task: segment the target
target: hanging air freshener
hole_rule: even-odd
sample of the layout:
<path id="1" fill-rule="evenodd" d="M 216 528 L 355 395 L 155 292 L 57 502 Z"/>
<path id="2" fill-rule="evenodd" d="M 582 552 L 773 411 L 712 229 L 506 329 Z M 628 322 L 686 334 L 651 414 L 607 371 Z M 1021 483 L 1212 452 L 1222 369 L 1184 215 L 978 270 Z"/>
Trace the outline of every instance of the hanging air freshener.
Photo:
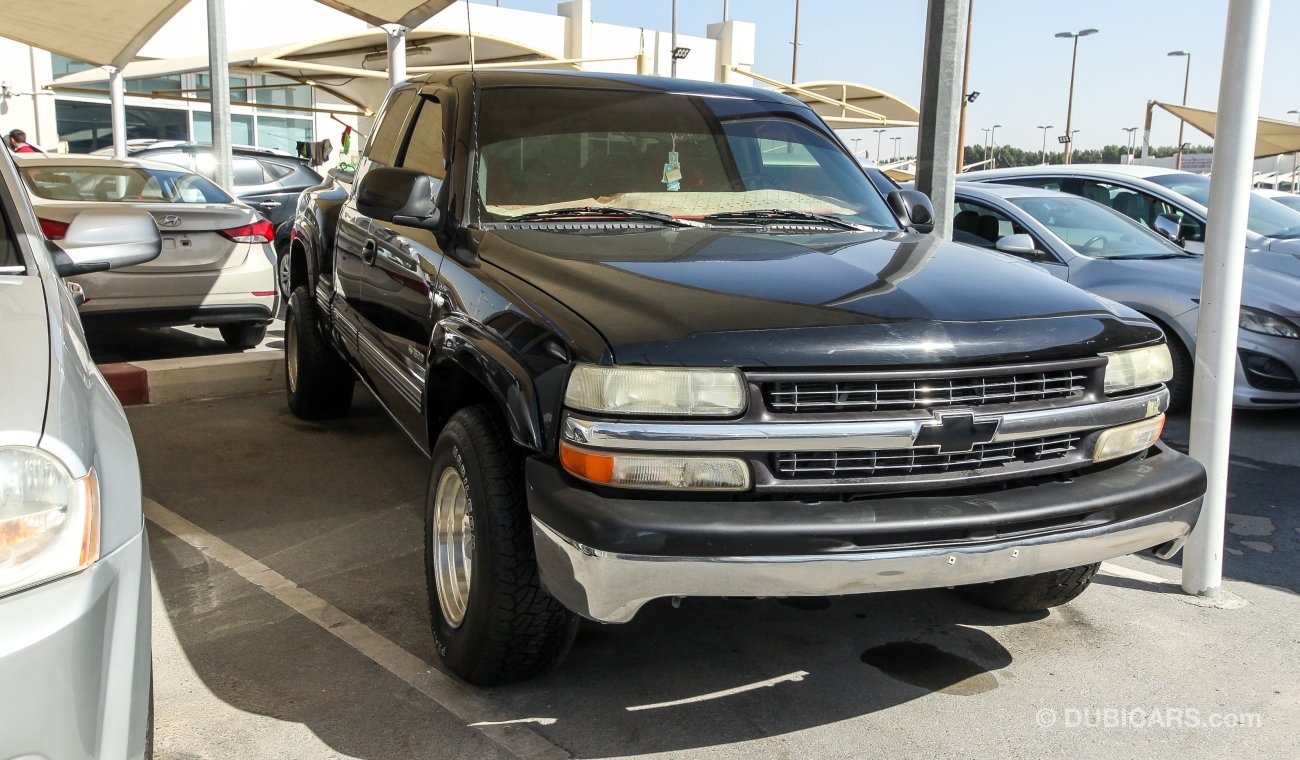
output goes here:
<path id="1" fill-rule="evenodd" d="M 676 149 L 676 136 L 673 134 L 673 139 L 672 148 L 668 154 L 667 161 L 664 165 L 663 174 L 661 181 L 666 186 L 666 190 L 671 191 L 679 191 L 681 188 L 681 182 L 682 176 L 679 158 L 679 155 Z"/>

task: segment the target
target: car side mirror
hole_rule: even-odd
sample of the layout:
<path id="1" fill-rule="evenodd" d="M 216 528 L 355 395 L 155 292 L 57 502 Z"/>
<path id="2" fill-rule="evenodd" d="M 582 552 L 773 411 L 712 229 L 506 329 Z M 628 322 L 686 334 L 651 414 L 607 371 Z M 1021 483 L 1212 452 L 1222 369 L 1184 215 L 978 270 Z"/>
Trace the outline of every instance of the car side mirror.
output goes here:
<path id="1" fill-rule="evenodd" d="M 431 230 L 437 230 L 442 217 L 436 206 L 437 181 L 428 175 L 414 170 L 390 167 L 375 167 L 364 174 L 357 192 L 357 208 L 361 214 L 378 221 Z"/>
<path id="2" fill-rule="evenodd" d="M 1180 217 L 1174 214 L 1166 213 L 1162 213 L 1157 216 L 1154 223 L 1155 231 L 1175 244 L 1182 246 L 1184 243 L 1184 239 L 1182 235 L 1182 223 Z"/>
<path id="3" fill-rule="evenodd" d="M 1038 259 L 1039 254 L 1034 240 L 1030 234 L 1021 233 L 1001 237 L 994 243 L 997 251 L 1025 258 Z"/>
<path id="4" fill-rule="evenodd" d="M 51 242 L 50 249 L 58 274 L 65 277 L 122 268 L 151 261 L 161 253 L 162 241 L 157 225 L 149 213 L 133 209 L 116 210 L 89 210 L 80 212 L 69 225 L 61 240 Z"/>
<path id="5" fill-rule="evenodd" d="M 927 232 L 932 230 L 934 222 L 934 212 L 930 199 L 921 191 L 906 189 L 899 189 L 889 193 L 886 199 L 891 209 L 904 225 L 916 228 L 920 231 Z"/>

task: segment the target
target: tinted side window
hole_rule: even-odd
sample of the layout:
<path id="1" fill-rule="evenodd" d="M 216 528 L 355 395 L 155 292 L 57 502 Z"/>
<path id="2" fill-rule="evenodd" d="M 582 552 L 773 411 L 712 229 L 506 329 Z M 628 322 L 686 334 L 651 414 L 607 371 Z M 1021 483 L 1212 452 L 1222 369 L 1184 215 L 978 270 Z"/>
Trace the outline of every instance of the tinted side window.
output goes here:
<path id="1" fill-rule="evenodd" d="M 996 209 L 969 201 L 958 201 L 955 206 L 954 225 L 954 241 L 986 248 L 993 248 L 999 239 L 1010 235 L 1026 233 L 1027 230 Z"/>
<path id="2" fill-rule="evenodd" d="M 395 165 L 401 145 L 406 116 L 414 102 L 416 94 L 412 88 L 396 92 L 389 100 L 383 111 L 383 116 L 377 127 L 372 133 L 366 149 L 366 157 L 377 163 L 390 166 Z"/>
<path id="3" fill-rule="evenodd" d="M 267 181 L 262 166 L 257 160 L 243 157 L 234 157 L 232 161 L 232 178 L 235 186 L 247 186 L 263 184 Z"/>
<path id="4" fill-rule="evenodd" d="M 294 169 L 285 165 L 269 161 L 262 161 L 261 164 L 264 171 L 271 180 L 278 180 L 288 176 L 293 173 Z"/>
<path id="5" fill-rule="evenodd" d="M 424 173 L 442 180 L 445 176 L 443 110 L 441 103 L 427 97 L 422 99 L 401 165 Z"/>
<path id="6" fill-rule="evenodd" d="M 1057 177 L 1024 177 L 1011 179 L 997 180 L 1001 184 L 1009 184 L 1026 187 L 1040 188 L 1057 191 L 1062 190 L 1063 180 Z"/>
<path id="7" fill-rule="evenodd" d="M 1199 242 L 1204 240 L 1204 226 L 1196 219 L 1185 214 L 1179 209 L 1153 195 L 1120 185 L 1101 181 L 1086 180 L 1083 184 L 1082 195 L 1109 207 L 1120 213 L 1141 223 L 1149 229 L 1154 229 L 1155 219 L 1162 214 L 1171 214 L 1180 218 L 1182 226 L 1182 234 L 1185 239 Z"/>

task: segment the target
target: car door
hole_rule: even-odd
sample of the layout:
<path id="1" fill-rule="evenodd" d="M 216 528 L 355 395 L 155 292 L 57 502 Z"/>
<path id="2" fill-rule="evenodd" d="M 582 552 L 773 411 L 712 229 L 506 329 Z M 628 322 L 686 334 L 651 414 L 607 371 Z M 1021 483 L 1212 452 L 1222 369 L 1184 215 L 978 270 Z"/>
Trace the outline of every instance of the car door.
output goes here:
<path id="1" fill-rule="evenodd" d="M 1184 248 L 1190 253 L 1200 254 L 1204 252 L 1205 222 L 1191 211 L 1138 187 L 1117 181 L 1104 181 L 1084 178 L 1077 194 L 1103 204 L 1141 223 L 1149 229 L 1155 230 L 1155 219 L 1162 214 L 1170 214 L 1179 217 Z"/>
<path id="2" fill-rule="evenodd" d="M 960 198 L 955 205 L 953 241 L 995 250 L 997 241 L 1004 237 L 1015 234 L 1029 234 L 1034 240 L 1038 253 L 1033 258 L 1021 257 L 1063 280 L 1068 280 L 1069 269 L 1029 228 L 1014 219 L 1006 212 L 987 203 L 969 198 Z"/>
<path id="3" fill-rule="evenodd" d="M 414 90 L 409 88 L 394 91 L 360 161 L 351 195 L 341 207 L 335 229 L 333 285 L 333 309 L 339 333 L 366 380 L 374 387 L 373 377 L 367 351 L 362 347 L 374 342 L 369 336 L 374 332 L 365 326 L 362 311 L 362 282 L 373 262 L 375 247 L 370 237 L 371 221 L 356 209 L 356 190 L 365 172 L 374 166 L 392 166 L 396 160 L 407 117 L 415 98 Z"/>

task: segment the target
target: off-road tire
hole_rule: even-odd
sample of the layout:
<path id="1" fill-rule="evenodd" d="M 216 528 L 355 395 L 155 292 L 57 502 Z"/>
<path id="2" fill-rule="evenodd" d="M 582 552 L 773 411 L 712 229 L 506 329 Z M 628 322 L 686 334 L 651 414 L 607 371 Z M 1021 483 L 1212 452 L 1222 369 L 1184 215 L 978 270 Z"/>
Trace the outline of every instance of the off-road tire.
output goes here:
<path id="1" fill-rule="evenodd" d="M 1028 612 L 1045 610 L 1072 601 L 1087 589 L 1099 568 L 1100 562 L 1089 565 L 981 584 L 961 586 L 954 589 L 957 594 L 970 602 L 993 609 L 1015 612 Z"/>
<path id="2" fill-rule="evenodd" d="M 305 420 L 333 419 L 346 416 L 350 410 L 355 382 L 355 376 L 348 364 L 326 339 L 319 325 L 316 306 L 306 286 L 299 286 L 291 294 L 285 320 L 285 383 L 288 405 L 295 416 Z"/>
<path id="3" fill-rule="evenodd" d="M 503 424 L 488 405 L 465 407 L 451 416 L 435 444 L 425 514 L 426 576 L 432 628 L 438 653 L 451 672 L 468 683 L 485 686 L 521 681 L 551 671 L 559 665 L 570 650 L 578 629 L 578 619 L 541 587 L 523 478 L 523 455 L 503 433 Z M 473 551 L 470 563 L 469 593 L 463 619 L 457 627 L 449 623 L 441 608 L 436 587 L 434 500 L 440 477 L 450 467 L 459 473 L 468 496 Z"/>
<path id="4" fill-rule="evenodd" d="M 256 347 L 264 340 L 269 325 L 264 322 L 238 322 L 219 325 L 218 329 L 222 338 L 230 348 L 238 350 L 246 350 Z"/>

